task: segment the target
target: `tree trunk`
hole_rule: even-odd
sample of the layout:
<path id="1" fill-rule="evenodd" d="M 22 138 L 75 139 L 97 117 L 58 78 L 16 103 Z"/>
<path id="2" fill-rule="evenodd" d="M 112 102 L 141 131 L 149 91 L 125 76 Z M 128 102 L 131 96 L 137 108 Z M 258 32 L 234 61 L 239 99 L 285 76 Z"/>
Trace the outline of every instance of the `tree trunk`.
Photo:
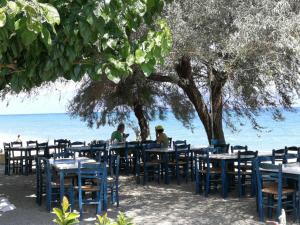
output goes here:
<path id="1" fill-rule="evenodd" d="M 214 80 L 211 84 L 212 105 L 213 119 L 213 124 L 214 138 L 218 140 L 220 143 L 221 144 L 226 144 L 223 130 L 223 120 L 222 116 L 223 106 L 223 102 L 222 89 L 224 84 L 223 83 L 216 80 Z"/>
<path id="2" fill-rule="evenodd" d="M 134 104 L 134 111 L 136 118 L 137 118 L 140 129 L 140 134 L 142 142 L 143 141 L 147 140 L 148 136 L 149 136 L 150 132 L 146 117 L 144 115 L 143 106 L 140 104 Z"/>
<path id="3" fill-rule="evenodd" d="M 187 56 L 183 56 L 175 68 L 179 78 L 178 80 L 171 77 L 163 76 L 155 74 L 149 78 L 156 81 L 164 82 L 168 82 L 176 84 L 184 91 L 187 96 L 194 106 L 197 113 L 203 125 L 206 132 L 209 144 L 211 143 L 212 135 L 212 129 L 213 129 L 214 133 L 214 138 L 219 140 L 220 144 L 225 143 L 225 140 L 222 123 L 223 98 L 222 93 L 222 89 L 226 82 L 227 78 L 226 74 L 213 70 L 211 74 L 212 78 L 211 87 L 213 119 L 213 128 L 212 127 L 211 118 L 208 108 L 204 101 L 203 97 L 196 84 L 193 78 L 192 73 L 191 59 Z"/>
<path id="4" fill-rule="evenodd" d="M 209 114 L 209 110 L 204 102 L 202 95 L 196 85 L 194 80 L 193 79 L 192 74 L 191 59 L 187 56 L 183 56 L 179 63 L 176 66 L 176 70 L 178 75 L 181 79 L 179 80 L 178 84 L 183 90 L 186 94 L 194 106 L 197 113 L 203 125 L 207 135 L 208 141 L 210 143 L 212 138 L 211 125 L 211 119 Z"/>

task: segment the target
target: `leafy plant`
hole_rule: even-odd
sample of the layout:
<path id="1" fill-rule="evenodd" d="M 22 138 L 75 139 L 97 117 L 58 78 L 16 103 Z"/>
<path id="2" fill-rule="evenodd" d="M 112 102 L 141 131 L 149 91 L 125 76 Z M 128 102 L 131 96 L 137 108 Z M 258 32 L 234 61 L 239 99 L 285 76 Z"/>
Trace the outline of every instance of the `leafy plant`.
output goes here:
<path id="1" fill-rule="evenodd" d="M 130 218 L 126 217 L 124 213 L 119 213 L 119 214 L 116 221 L 115 222 L 111 222 L 109 219 L 108 217 L 107 219 L 107 214 L 102 215 L 104 216 L 98 215 L 97 214 L 98 223 L 97 221 L 96 225 L 133 225 L 132 220 Z"/>
<path id="2" fill-rule="evenodd" d="M 70 205 L 68 200 L 65 196 L 61 205 L 62 207 L 62 209 L 57 208 L 53 208 L 53 212 L 56 216 L 56 218 L 52 221 L 55 223 L 59 225 L 65 225 L 78 224 L 79 222 L 78 217 L 79 219 L 79 213 L 77 212 L 71 212 L 71 210 L 69 210 Z"/>

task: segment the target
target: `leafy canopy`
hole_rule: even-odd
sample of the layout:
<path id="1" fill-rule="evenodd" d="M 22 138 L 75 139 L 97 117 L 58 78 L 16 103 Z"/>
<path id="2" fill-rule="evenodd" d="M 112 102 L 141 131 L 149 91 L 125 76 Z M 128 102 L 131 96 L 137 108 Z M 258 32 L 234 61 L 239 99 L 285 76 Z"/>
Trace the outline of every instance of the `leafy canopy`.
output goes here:
<path id="1" fill-rule="evenodd" d="M 41 85 L 44 81 L 53 81 L 60 77 L 79 81 L 86 73 L 94 80 L 98 80 L 104 75 L 114 82 L 118 82 L 121 77 L 130 75 L 134 64 L 139 65 L 143 71 L 145 75 L 150 75 L 157 63 L 162 63 L 171 46 L 171 33 L 165 21 L 159 19 L 158 17 L 164 6 L 166 0 L 92 0 L 88 1 L 84 0 L 65 1 L 61 0 L 48 0 L 47 3 L 34 1 L 18 0 L 14 2 L 1 0 L 0 9 L 0 89 L 7 88 L 17 92 Z"/>
<path id="2" fill-rule="evenodd" d="M 289 0 L 268 0 L 264 1 L 258 0 L 233 1 L 221 0 L 217 1 L 203 0 L 174 0 L 172 4 L 168 4 L 165 11 L 165 15 L 171 28 L 173 36 L 173 46 L 172 53 L 166 60 L 165 66 L 161 72 L 174 80 L 183 80 L 174 70 L 174 61 L 185 55 L 191 56 L 193 78 L 200 92 L 199 99 L 206 103 L 207 108 L 210 108 L 210 81 L 225 83 L 222 89 L 222 108 L 224 113 L 222 117 L 226 124 L 235 130 L 237 124 L 243 125 L 244 121 L 238 118 L 249 118 L 254 128 L 261 128 L 255 118 L 261 111 L 270 111 L 274 119 L 281 120 L 281 107 L 290 110 L 293 102 L 300 95 L 300 65 L 299 61 L 300 51 L 300 27 L 299 23 L 300 13 L 300 5 L 297 1 Z"/>

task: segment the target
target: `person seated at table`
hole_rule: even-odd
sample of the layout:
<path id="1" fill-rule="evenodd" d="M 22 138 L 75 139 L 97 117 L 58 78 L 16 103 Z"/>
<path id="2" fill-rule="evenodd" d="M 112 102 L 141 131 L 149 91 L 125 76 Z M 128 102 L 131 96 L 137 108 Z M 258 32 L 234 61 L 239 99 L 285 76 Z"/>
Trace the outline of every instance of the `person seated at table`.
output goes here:
<path id="1" fill-rule="evenodd" d="M 168 136 L 164 133 L 164 129 L 163 126 L 159 125 L 155 127 L 156 135 L 156 142 L 162 146 L 164 148 L 168 148 L 169 142 Z"/>
<path id="2" fill-rule="evenodd" d="M 125 125 L 122 123 L 120 123 L 117 128 L 117 130 L 112 133 L 111 138 L 111 142 L 125 142 L 127 137 L 130 135 L 124 133 L 125 129 Z"/>

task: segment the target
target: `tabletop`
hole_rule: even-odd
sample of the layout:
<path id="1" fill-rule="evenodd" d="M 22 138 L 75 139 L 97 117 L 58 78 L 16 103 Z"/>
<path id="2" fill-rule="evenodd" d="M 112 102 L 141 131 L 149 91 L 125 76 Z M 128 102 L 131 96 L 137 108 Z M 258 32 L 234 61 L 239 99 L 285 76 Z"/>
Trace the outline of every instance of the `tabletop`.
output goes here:
<path id="1" fill-rule="evenodd" d="M 109 148 L 112 149 L 125 149 L 126 148 L 126 144 L 124 143 L 120 143 L 118 144 L 113 144 L 109 145 Z M 136 148 L 136 145 L 132 144 L 128 144 L 127 147 L 130 148 Z"/>
<path id="2" fill-rule="evenodd" d="M 18 150 L 34 150 L 38 148 L 35 146 L 24 146 L 22 147 L 11 147 L 7 149 Z"/>
<path id="3" fill-rule="evenodd" d="M 285 173 L 291 174 L 300 175 L 300 163 L 298 162 L 294 163 L 283 164 L 282 168 L 282 172 Z"/>
<path id="4" fill-rule="evenodd" d="M 238 153 L 236 152 L 232 153 L 226 153 L 210 154 L 209 157 L 211 159 L 228 160 L 233 160 L 238 159 Z M 258 153 L 258 156 L 272 156 L 272 154 L 266 153 L 262 152 L 264 153 Z M 240 158 L 248 159 L 246 158 L 251 158 L 254 156 L 248 155 L 250 156 L 244 155 Z M 199 157 L 203 156 L 202 157 L 205 155 L 198 155 Z"/>
<path id="5" fill-rule="evenodd" d="M 150 149 L 145 149 L 145 152 L 162 153 L 171 153 L 175 152 L 175 150 L 171 148 L 152 148 Z"/>
<path id="6" fill-rule="evenodd" d="M 82 163 L 92 163 L 96 162 L 95 160 L 87 158 L 88 157 L 77 157 L 79 158 L 71 159 L 73 158 L 69 158 L 55 159 L 57 160 L 51 159 L 49 160 L 50 164 L 57 170 L 68 170 L 77 169 L 78 167 L 79 162 Z"/>

